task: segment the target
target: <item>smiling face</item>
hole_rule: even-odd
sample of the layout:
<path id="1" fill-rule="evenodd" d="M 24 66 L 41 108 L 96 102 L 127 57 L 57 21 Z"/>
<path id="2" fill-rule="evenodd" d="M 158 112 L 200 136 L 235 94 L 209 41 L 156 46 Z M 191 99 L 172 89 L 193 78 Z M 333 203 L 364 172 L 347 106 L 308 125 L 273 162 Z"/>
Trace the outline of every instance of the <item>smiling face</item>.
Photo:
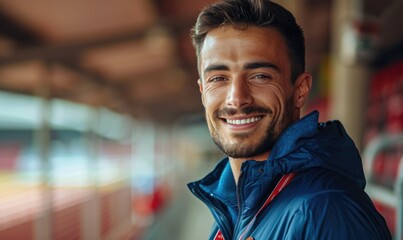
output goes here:
<path id="1" fill-rule="evenodd" d="M 300 110 L 309 92 L 311 81 L 310 75 L 306 73 L 300 75 L 294 85 L 291 80 L 291 65 L 286 45 L 283 38 L 279 32 L 272 28 L 263 28 L 250 26 L 242 30 L 228 26 L 224 26 L 215 29 L 207 34 L 199 56 L 199 67 L 200 77 L 199 84 L 207 121 L 211 136 L 218 147 L 231 158 L 242 159 L 266 160 L 269 153 L 274 143 L 284 129 L 299 118 Z"/>

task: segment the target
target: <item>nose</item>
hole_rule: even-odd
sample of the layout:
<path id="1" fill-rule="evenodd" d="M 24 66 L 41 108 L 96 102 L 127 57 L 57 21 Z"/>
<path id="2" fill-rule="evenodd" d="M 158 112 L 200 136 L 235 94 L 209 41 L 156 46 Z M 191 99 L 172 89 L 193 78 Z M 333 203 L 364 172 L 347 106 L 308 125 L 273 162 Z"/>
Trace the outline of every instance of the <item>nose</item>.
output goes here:
<path id="1" fill-rule="evenodd" d="M 232 81 L 227 95 L 226 102 L 227 106 L 237 107 L 241 107 L 247 105 L 252 104 L 253 100 L 253 98 L 251 94 L 251 90 L 247 83 L 246 83 L 241 79 L 237 79 Z"/>

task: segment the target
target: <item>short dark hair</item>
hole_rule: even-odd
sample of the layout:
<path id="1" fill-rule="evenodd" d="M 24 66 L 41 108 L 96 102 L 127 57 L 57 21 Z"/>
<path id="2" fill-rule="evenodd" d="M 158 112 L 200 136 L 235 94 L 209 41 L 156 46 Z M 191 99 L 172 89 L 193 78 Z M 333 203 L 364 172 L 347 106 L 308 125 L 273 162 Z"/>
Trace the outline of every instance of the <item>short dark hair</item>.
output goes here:
<path id="1" fill-rule="evenodd" d="M 198 17 L 195 25 L 191 31 L 191 35 L 193 46 L 195 47 L 196 53 L 198 59 L 206 36 L 210 31 L 221 26 L 228 25 L 232 25 L 243 29 L 250 25 L 261 27 L 274 27 L 284 37 L 287 46 L 292 68 L 291 79 L 294 83 L 298 76 L 305 71 L 305 44 L 304 35 L 301 27 L 297 24 L 294 16 L 285 8 L 269 0 L 223 0 L 206 7 L 202 10 Z"/>

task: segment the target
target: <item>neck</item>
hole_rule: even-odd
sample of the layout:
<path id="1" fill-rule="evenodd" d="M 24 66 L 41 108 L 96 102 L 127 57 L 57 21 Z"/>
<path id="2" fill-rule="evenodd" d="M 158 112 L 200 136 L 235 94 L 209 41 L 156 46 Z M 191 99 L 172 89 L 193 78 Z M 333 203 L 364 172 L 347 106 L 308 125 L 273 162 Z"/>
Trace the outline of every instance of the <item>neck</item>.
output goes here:
<path id="1" fill-rule="evenodd" d="M 265 153 L 267 154 L 263 154 L 263 155 L 250 158 L 233 158 L 229 157 L 229 160 L 231 168 L 234 178 L 236 184 L 238 184 L 238 181 L 240 176 L 242 163 L 248 160 L 252 160 L 251 159 L 258 161 L 264 161 L 268 159 L 269 153 Z"/>
<path id="2" fill-rule="evenodd" d="M 242 163 L 247 160 L 236 159 L 230 158 L 230 164 L 231 168 L 234 178 L 236 185 L 238 184 L 238 180 L 240 175 L 241 167 Z"/>

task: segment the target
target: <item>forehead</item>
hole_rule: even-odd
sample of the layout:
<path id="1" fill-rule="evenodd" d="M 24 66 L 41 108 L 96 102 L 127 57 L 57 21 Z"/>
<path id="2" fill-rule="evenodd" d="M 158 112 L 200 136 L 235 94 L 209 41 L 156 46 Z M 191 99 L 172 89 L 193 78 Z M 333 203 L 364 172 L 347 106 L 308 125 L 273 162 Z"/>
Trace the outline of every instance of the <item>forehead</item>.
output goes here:
<path id="1" fill-rule="evenodd" d="M 201 70 L 210 64 L 220 63 L 221 64 L 226 61 L 229 63 L 238 63 L 242 64 L 249 61 L 255 61 L 260 60 L 269 61 L 281 65 L 289 65 L 289 58 L 287 48 L 283 37 L 277 30 L 273 28 L 249 26 L 245 29 L 239 29 L 232 26 L 222 26 L 209 32 L 206 37 L 200 52 L 199 66 Z"/>

